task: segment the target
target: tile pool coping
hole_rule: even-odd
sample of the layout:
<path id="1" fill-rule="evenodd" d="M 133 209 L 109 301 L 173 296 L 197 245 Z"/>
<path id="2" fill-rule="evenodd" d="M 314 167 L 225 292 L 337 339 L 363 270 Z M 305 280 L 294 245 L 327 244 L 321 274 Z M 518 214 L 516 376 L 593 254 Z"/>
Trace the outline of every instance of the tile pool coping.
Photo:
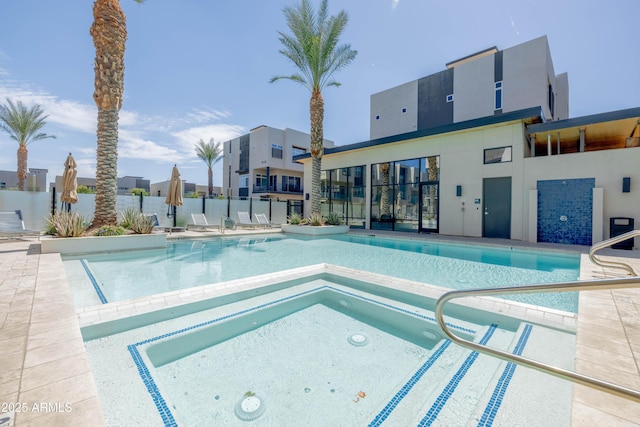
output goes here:
<path id="1" fill-rule="evenodd" d="M 199 300 L 213 291 L 206 289 L 194 288 L 131 301 L 75 311 L 60 254 L 40 254 L 40 243 L 34 240 L 0 242 L 0 344 L 0 357 L 3 361 L 3 370 L 0 374 L 0 402 L 18 402 L 41 405 L 14 416 L 20 426 L 43 425 L 53 426 L 86 425 L 104 425 L 102 412 L 80 332 L 80 325 L 116 318 Z M 536 319 L 575 327 L 577 331 L 576 370 L 610 380 L 640 390 L 640 288 L 623 290 L 581 292 L 579 315 L 564 316 L 560 312 L 485 298 L 474 299 L 472 306 L 514 316 L 537 323 Z M 574 384 L 572 425 L 632 424 L 640 418 L 640 405 L 625 399 L 612 396 Z M 581 263 L 581 279 L 616 277 L 616 273 L 608 272 L 590 262 L 583 252 Z M 414 292 L 438 298 L 443 288 L 419 286 L 408 281 L 393 279 Z M 640 251 L 609 250 L 601 252 L 611 256 L 622 256 L 636 268 L 640 270 Z M 221 292 L 232 292 L 244 287 L 256 286 L 249 280 L 227 282 Z M 489 243 L 536 248 L 519 242 L 488 240 Z M 359 277 L 366 281 L 385 280 L 383 276 L 366 273 Z M 323 265 L 310 267 L 343 272 L 348 269 Z M 458 238 L 449 240 L 439 235 L 437 240 L 465 242 Z M 277 273 L 267 280 L 282 280 Z M 584 252 L 589 248 L 575 247 L 575 251 Z M 485 240 L 471 239 L 471 241 L 486 244 Z M 421 236 L 411 235 L 412 238 L 431 238 Z M 605 345 L 603 334 L 609 339 Z"/>

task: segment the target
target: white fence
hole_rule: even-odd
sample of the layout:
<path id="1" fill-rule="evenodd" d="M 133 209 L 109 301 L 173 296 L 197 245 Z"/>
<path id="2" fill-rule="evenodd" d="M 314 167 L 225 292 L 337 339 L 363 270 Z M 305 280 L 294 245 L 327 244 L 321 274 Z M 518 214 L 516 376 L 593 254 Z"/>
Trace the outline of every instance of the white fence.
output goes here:
<path id="1" fill-rule="evenodd" d="M 176 222 L 178 226 L 184 226 L 192 222 L 191 213 L 204 213 L 209 223 L 215 225 L 220 224 L 221 216 L 227 216 L 238 222 L 237 211 L 249 211 L 253 218 L 253 213 L 265 213 L 272 223 L 277 224 L 286 223 L 287 211 L 287 202 L 255 199 L 202 199 L 184 198 L 182 206 L 177 207 L 176 214 Z M 8 211 L 21 210 L 26 229 L 34 230 L 45 230 L 48 218 L 53 211 L 52 192 L 0 191 L 0 211 Z M 143 213 L 150 214 L 156 213 L 161 226 L 173 226 L 173 218 L 167 216 L 169 206 L 165 204 L 165 197 L 148 196 L 142 197 L 131 195 L 118 195 L 117 199 L 116 208 L 120 219 L 120 213 L 129 208 L 141 209 Z M 72 205 L 72 211 L 77 211 L 88 219 L 93 218 L 95 203 L 95 194 L 79 194 L 77 203 Z M 62 210 L 62 204 L 56 194 L 56 210 Z"/>

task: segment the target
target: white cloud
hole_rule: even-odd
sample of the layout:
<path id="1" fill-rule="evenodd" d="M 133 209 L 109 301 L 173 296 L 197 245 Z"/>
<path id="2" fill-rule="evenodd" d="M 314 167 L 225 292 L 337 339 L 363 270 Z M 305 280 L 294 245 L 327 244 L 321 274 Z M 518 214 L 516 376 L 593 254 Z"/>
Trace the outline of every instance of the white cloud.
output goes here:
<path id="1" fill-rule="evenodd" d="M 392 0 L 392 9 L 396 9 L 399 4 L 400 0 Z"/>
<path id="2" fill-rule="evenodd" d="M 245 130 L 242 126 L 227 124 L 213 124 L 211 125 L 198 127 L 194 127 L 171 133 L 177 140 L 178 145 L 184 150 L 194 156 L 194 145 L 202 138 L 206 143 L 213 137 L 215 142 L 223 142 L 240 136 Z"/>

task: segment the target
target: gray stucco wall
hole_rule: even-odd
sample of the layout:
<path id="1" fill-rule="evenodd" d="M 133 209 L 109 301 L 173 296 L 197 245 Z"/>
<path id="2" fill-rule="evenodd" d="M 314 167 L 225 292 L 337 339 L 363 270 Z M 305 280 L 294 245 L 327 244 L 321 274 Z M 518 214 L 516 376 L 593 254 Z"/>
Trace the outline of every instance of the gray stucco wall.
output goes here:
<path id="1" fill-rule="evenodd" d="M 418 79 L 395 87 L 372 95 L 371 94 L 370 105 L 370 139 L 375 139 L 398 134 L 414 131 L 418 129 Z"/>
<path id="2" fill-rule="evenodd" d="M 420 130 L 452 123 L 454 118 L 454 102 L 446 102 L 446 96 L 454 94 L 454 69 L 448 69 L 441 72 L 422 78 L 418 80 L 418 129 Z"/>

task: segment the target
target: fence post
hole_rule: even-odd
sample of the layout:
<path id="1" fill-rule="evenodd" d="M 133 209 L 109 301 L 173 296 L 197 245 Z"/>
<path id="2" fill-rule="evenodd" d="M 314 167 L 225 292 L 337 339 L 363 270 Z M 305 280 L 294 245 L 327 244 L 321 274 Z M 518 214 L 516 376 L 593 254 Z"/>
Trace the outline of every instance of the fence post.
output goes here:
<path id="1" fill-rule="evenodd" d="M 202 198 L 202 214 L 203 214 L 207 213 L 205 211 L 205 196 L 203 193 Z"/>
<path id="2" fill-rule="evenodd" d="M 51 212 L 52 216 L 54 216 L 56 211 L 56 189 L 54 186 L 52 189 L 52 205 Z"/>
<path id="3" fill-rule="evenodd" d="M 144 196 L 142 190 L 139 195 L 139 208 L 141 214 L 143 211 L 143 198 Z"/>

